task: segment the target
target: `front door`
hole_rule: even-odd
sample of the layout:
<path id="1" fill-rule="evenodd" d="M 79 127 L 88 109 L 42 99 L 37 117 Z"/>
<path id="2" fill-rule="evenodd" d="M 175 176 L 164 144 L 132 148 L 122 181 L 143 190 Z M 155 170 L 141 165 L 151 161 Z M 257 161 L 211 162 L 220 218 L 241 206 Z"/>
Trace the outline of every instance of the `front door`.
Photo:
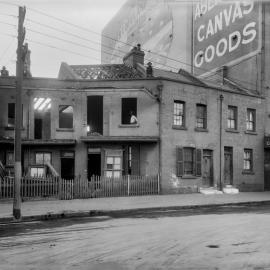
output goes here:
<path id="1" fill-rule="evenodd" d="M 92 154 L 88 154 L 88 180 L 90 181 L 92 176 L 101 176 L 101 154 L 99 153 L 90 153 Z"/>
<path id="2" fill-rule="evenodd" d="M 231 147 L 224 147 L 224 185 L 232 185 L 233 183 L 233 148 Z"/>
<path id="3" fill-rule="evenodd" d="M 203 180 L 202 178 L 203 184 L 203 186 L 208 187 L 213 186 L 213 166 L 212 155 L 212 151 L 210 150 L 203 150 L 203 161 L 202 172 Z"/>

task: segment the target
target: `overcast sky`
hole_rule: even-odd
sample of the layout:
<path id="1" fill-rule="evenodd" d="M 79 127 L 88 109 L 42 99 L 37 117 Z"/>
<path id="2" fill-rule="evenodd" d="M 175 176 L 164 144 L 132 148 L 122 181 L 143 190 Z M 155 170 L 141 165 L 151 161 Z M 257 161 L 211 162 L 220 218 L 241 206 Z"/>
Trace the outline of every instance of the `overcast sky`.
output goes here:
<path id="1" fill-rule="evenodd" d="M 100 64 L 101 46 L 101 32 L 103 28 L 127 0 L 28 0 L 22 1 L 4 0 L 0 0 L 0 66 L 5 65 L 10 72 L 10 75 L 15 75 L 16 60 L 17 34 L 17 22 L 18 8 L 16 5 L 12 6 L 11 4 L 26 5 L 26 11 L 25 25 L 26 29 L 26 41 L 29 45 L 31 52 L 31 71 L 33 76 L 38 77 L 57 77 L 61 62 L 66 62 L 69 64 Z M 83 29 L 78 28 L 60 21 L 60 20 L 66 21 L 72 24 L 82 27 Z M 56 20 L 43 14 L 45 14 L 61 19 Z M 59 31 L 52 28 L 60 29 Z"/>

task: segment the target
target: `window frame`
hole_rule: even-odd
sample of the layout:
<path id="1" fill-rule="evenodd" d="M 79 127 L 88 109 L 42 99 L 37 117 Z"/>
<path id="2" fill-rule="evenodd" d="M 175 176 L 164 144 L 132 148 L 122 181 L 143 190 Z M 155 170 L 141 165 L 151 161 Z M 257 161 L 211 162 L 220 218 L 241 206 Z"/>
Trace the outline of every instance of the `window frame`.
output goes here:
<path id="1" fill-rule="evenodd" d="M 35 154 L 35 165 L 46 165 L 45 161 L 44 163 L 45 159 L 44 161 L 44 156 L 45 154 L 49 154 L 50 156 L 50 164 L 52 164 L 52 152 L 46 151 L 42 152 L 44 151 L 36 151 Z M 43 163 L 37 163 L 37 154 L 42 154 L 43 156 Z"/>
<path id="2" fill-rule="evenodd" d="M 181 128 L 185 128 L 186 124 L 186 105 L 184 101 L 178 100 L 174 100 L 173 105 L 173 127 Z M 178 105 L 182 105 L 182 114 L 176 114 L 177 110 L 176 106 Z M 182 124 L 178 124 L 177 121 L 180 121 L 180 123 L 182 119 Z M 179 119 L 175 119 L 178 117 L 179 117 Z"/>
<path id="3" fill-rule="evenodd" d="M 196 104 L 196 129 L 203 130 L 207 130 L 207 105 L 205 104 Z M 203 116 L 199 115 L 199 108 L 203 108 L 204 112 L 203 110 Z M 199 126 L 200 122 L 197 120 L 202 120 L 203 127 Z"/>
<path id="4" fill-rule="evenodd" d="M 255 132 L 256 130 L 256 109 L 247 108 L 246 115 L 246 131 L 251 132 Z M 250 119 L 250 117 L 248 116 L 252 116 L 253 118 L 254 119 Z M 252 125 L 252 129 L 251 130 L 250 125 Z"/>
<path id="5" fill-rule="evenodd" d="M 181 147 L 177 146 L 176 149 L 176 173 L 177 177 L 188 178 L 201 177 L 202 175 L 202 149 L 197 148 L 193 147 Z M 191 155 L 191 161 L 186 161 L 185 159 L 187 150 L 192 150 Z M 187 173 L 186 166 L 187 162 L 191 162 L 192 173 Z"/>
<path id="6" fill-rule="evenodd" d="M 227 118 L 227 129 L 232 130 L 237 130 L 238 128 L 238 110 L 237 106 L 228 105 Z M 231 124 L 233 120 L 234 122 L 234 126 L 233 128 Z M 233 113 L 233 117 L 232 118 L 231 112 Z"/>
<path id="7" fill-rule="evenodd" d="M 104 173 L 105 177 L 112 178 L 120 178 L 122 175 L 122 156 L 114 154 L 110 154 L 105 156 L 105 166 Z M 108 158 L 109 158 L 113 159 L 113 163 L 108 163 Z M 111 172 L 112 174 L 112 176 L 107 176 L 107 172 Z M 116 177 L 115 175 L 116 171 L 118 173 L 119 171 L 119 176 Z M 115 160 L 118 159 L 120 160 L 119 163 L 115 163 Z M 112 168 L 108 168 L 108 164 L 112 164 Z M 119 165 L 119 168 L 114 168 L 114 165 Z"/>
<path id="8" fill-rule="evenodd" d="M 246 148 L 244 149 L 243 162 L 243 171 L 246 172 L 253 172 L 253 149 Z M 249 164 L 249 168 L 246 168 L 246 164 Z M 246 157 L 246 154 L 249 154 L 249 157 Z"/>

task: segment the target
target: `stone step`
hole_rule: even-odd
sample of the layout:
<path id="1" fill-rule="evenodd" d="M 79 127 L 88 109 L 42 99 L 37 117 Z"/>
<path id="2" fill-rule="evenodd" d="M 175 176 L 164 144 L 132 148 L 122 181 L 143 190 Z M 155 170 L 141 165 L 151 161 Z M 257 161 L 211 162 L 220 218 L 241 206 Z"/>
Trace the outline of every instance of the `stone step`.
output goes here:
<path id="1" fill-rule="evenodd" d="M 199 192 L 206 195 L 219 194 L 223 194 L 223 192 L 218 190 L 216 190 L 218 189 L 213 187 L 205 188 L 201 187 L 200 189 L 199 187 Z"/>
<path id="2" fill-rule="evenodd" d="M 237 194 L 239 193 L 239 189 L 235 187 L 234 187 L 231 185 L 227 185 L 223 188 L 223 192 L 226 194 Z"/>

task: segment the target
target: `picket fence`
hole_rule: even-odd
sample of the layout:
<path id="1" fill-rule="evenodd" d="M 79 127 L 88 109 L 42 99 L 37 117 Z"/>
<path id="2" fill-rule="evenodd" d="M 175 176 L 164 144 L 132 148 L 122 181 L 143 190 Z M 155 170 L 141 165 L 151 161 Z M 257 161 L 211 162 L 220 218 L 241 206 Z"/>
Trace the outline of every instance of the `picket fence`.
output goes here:
<path id="1" fill-rule="evenodd" d="M 91 178 L 90 180 L 78 177 L 71 180 L 62 179 L 58 177 L 35 178 L 31 177 L 23 177 L 21 180 L 21 195 L 23 199 L 44 198 L 56 198 L 64 200 L 72 199 L 89 198 L 114 197 L 149 195 L 159 194 L 160 190 L 159 176 L 134 176 L 128 175 L 117 178 L 111 178 L 96 176 Z M 14 198 L 14 177 L 5 177 L 0 180 L 0 199 Z"/>

